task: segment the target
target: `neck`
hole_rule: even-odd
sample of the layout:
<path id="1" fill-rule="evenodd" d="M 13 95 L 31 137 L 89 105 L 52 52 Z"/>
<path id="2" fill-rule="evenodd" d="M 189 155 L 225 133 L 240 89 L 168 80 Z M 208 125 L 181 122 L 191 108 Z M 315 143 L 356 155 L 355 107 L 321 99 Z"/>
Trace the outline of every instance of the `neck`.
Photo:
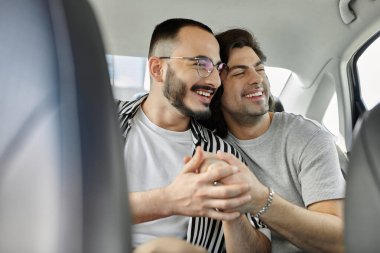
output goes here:
<path id="1" fill-rule="evenodd" d="M 247 119 L 243 119 L 239 118 L 240 119 L 229 117 L 228 115 L 224 115 L 229 131 L 237 138 L 241 140 L 245 140 L 254 139 L 264 134 L 269 128 L 271 123 L 271 119 L 273 114 L 272 112 L 268 112 L 264 114 L 259 116 L 252 116 Z"/>
<path id="2" fill-rule="evenodd" d="M 169 103 L 166 99 L 155 96 L 153 94 L 149 94 L 147 98 L 142 105 L 142 109 L 145 114 L 151 122 L 160 127 L 172 131 L 181 132 L 185 131 L 189 129 L 190 118 L 181 114 L 178 110 Z"/>

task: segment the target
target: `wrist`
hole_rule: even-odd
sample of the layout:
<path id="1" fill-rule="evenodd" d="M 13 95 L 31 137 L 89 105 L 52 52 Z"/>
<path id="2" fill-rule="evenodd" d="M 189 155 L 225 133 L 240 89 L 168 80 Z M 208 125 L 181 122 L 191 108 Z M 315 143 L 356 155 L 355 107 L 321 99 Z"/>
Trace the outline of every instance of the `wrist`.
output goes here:
<path id="1" fill-rule="evenodd" d="M 254 213 L 254 218 L 256 219 L 260 219 L 260 216 L 267 212 L 269 209 L 271 207 L 274 195 L 274 192 L 272 188 L 268 187 L 268 194 L 265 202 L 258 211 Z"/>
<path id="2" fill-rule="evenodd" d="M 224 220 L 222 221 L 224 225 L 223 226 L 233 227 L 237 226 L 241 226 L 242 223 L 244 223 L 244 219 L 247 217 L 243 214 L 240 214 L 236 219 L 230 220 Z"/>
<path id="3" fill-rule="evenodd" d="M 157 198 L 159 203 L 166 203 L 163 205 L 159 205 L 163 208 L 161 209 L 163 217 L 168 217 L 174 215 L 175 213 L 174 206 L 174 202 L 170 196 L 170 189 L 167 189 L 171 186 L 169 184 L 168 186 L 161 188 L 158 189 L 158 194 Z"/>

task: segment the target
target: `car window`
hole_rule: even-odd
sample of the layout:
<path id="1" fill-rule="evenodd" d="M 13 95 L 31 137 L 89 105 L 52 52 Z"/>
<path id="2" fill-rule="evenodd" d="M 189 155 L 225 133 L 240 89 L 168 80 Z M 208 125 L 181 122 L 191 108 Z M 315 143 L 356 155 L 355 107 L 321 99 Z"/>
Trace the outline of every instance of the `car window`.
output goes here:
<path id="1" fill-rule="evenodd" d="M 337 95 L 335 91 L 332 97 L 326 110 L 322 120 L 322 124 L 335 136 L 336 140 L 336 144 L 340 147 L 342 151 L 347 152 L 347 150 L 344 136 L 340 133 L 339 117 L 338 106 Z"/>
<path id="2" fill-rule="evenodd" d="M 376 104 L 380 102 L 380 85 L 379 87 L 380 79 L 379 71 L 380 69 L 380 37 L 379 37 L 371 44 L 370 44 L 358 59 L 357 64 L 357 71 L 360 83 L 360 91 L 362 100 L 367 110 L 372 109 Z"/>
<path id="3" fill-rule="evenodd" d="M 274 96 L 279 97 L 280 97 L 282 91 L 292 72 L 290 70 L 282 68 L 272 67 L 266 67 L 266 72 L 271 85 L 271 91 Z"/>

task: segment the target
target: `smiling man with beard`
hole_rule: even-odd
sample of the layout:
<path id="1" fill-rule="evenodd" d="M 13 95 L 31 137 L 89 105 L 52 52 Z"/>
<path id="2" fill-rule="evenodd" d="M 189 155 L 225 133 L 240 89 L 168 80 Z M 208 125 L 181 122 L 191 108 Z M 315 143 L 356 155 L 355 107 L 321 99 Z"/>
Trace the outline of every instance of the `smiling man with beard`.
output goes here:
<path id="1" fill-rule="evenodd" d="M 242 215 L 237 211 L 226 212 L 218 211 L 225 209 L 236 210 L 250 201 L 251 197 L 248 193 L 251 188 L 244 182 L 236 182 L 231 184 L 214 186 L 216 182 L 240 173 L 236 167 L 220 161 L 211 164 L 207 172 L 199 173 L 202 164 L 210 154 L 206 152 L 226 151 L 240 157 L 234 148 L 197 123 L 196 119 L 203 119 L 209 117 L 211 99 L 221 84 L 219 73 L 223 68 L 219 54 L 219 45 L 210 28 L 196 21 L 185 19 L 170 19 L 156 26 L 151 39 L 148 64 L 151 80 L 150 90 L 148 94 L 131 102 L 119 102 L 119 117 L 125 143 L 124 153 L 134 225 L 133 230 L 134 247 L 160 237 L 176 237 L 201 246 L 212 252 L 248 252 L 270 252 L 269 230 L 258 222 L 250 220 L 250 216 Z"/>

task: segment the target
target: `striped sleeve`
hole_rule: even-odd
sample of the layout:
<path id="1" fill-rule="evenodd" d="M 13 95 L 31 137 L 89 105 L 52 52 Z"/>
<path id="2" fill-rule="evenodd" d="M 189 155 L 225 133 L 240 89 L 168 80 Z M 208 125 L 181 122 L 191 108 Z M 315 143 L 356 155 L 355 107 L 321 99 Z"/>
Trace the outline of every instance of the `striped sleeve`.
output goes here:
<path id="1" fill-rule="evenodd" d="M 207 217 L 191 217 L 190 220 L 187 233 L 187 239 L 190 243 L 195 244 L 201 246 L 205 248 L 211 253 L 220 253 L 225 252 L 225 243 L 223 229 L 222 225 L 222 221 L 216 220 L 211 219 Z M 244 163 L 244 160 L 240 153 L 231 145 L 219 137 L 214 134 L 208 129 L 204 129 L 203 133 L 208 141 L 207 142 L 201 141 L 200 144 L 202 146 L 203 150 L 214 153 L 219 150 L 221 150 L 227 153 L 230 153 L 234 155 Z M 249 214 L 247 214 L 247 217 L 250 222 L 252 226 L 256 228 L 270 239 L 270 230 L 260 221 L 255 219 Z"/>

